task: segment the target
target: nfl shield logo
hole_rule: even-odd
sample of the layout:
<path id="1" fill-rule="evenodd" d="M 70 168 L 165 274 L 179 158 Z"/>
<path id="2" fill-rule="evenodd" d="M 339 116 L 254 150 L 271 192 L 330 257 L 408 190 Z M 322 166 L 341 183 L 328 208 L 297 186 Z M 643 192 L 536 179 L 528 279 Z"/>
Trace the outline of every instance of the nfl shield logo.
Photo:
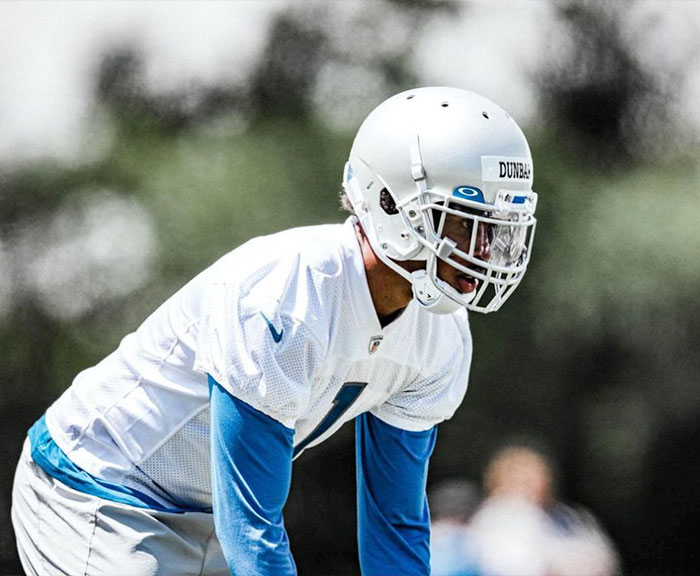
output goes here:
<path id="1" fill-rule="evenodd" d="M 383 336 L 379 335 L 381 336 L 375 336 L 370 339 L 369 346 L 369 354 L 373 354 L 377 350 L 383 339 Z"/>

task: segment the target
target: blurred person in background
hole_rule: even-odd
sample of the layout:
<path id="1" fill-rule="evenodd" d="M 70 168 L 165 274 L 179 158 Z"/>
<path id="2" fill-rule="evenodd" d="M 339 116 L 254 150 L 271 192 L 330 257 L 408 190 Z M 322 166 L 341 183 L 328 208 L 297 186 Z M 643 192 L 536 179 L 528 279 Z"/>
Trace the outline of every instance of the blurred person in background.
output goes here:
<path id="1" fill-rule="evenodd" d="M 469 91 L 449 88 L 422 88 L 401 93 L 380 104 L 359 127 L 343 174 L 344 204 L 351 214 L 345 223 L 292 229 L 250 241 L 221 258 L 165 302 L 106 359 L 82 372 L 30 430 L 14 481 L 12 516 L 21 562 L 27 574 L 238 574 L 289 575 L 297 573 L 283 519 L 295 456 L 329 438 L 344 423 L 355 419 L 360 569 L 366 575 L 409 575 L 430 573 L 430 524 L 426 492 L 428 463 L 435 443 L 437 425 L 452 416 L 466 393 L 472 350 L 467 311 L 497 311 L 518 285 L 528 265 L 535 224 L 532 161 L 526 138 L 513 119 L 494 103 Z"/>
<path id="2" fill-rule="evenodd" d="M 429 495 L 431 518 L 431 576 L 478 576 L 480 572 L 478 566 L 478 554 L 471 535 L 469 524 L 474 513 L 480 503 L 480 493 L 477 487 L 470 481 L 462 479 L 456 479 L 443 482 L 434 488 Z"/>
<path id="3" fill-rule="evenodd" d="M 556 498 L 554 466 L 542 451 L 524 445 L 512 444 L 498 451 L 487 465 L 484 475 L 485 499 L 473 517 L 470 527 L 473 540 L 478 550 L 480 568 L 485 576 L 612 576 L 619 573 L 618 555 L 611 541 L 589 511 L 565 505 Z"/>

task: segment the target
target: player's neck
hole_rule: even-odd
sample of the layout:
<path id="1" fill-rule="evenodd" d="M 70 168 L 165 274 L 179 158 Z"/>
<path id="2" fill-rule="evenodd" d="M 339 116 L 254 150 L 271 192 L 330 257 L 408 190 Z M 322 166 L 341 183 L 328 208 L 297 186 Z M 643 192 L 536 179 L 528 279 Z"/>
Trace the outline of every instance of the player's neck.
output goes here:
<path id="1" fill-rule="evenodd" d="M 375 310 L 381 325 L 385 326 L 398 317 L 412 299 L 411 287 L 409 282 L 381 261 L 372 248 L 367 237 L 359 224 L 355 223 L 356 234 L 361 250 L 369 289 Z"/>

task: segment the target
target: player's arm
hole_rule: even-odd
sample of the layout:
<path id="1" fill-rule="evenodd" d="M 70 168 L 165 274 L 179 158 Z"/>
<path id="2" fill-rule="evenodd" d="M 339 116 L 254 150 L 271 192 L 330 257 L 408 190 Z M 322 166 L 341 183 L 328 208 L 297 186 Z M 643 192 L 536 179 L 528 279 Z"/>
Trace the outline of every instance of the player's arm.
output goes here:
<path id="1" fill-rule="evenodd" d="M 430 522 L 426 492 L 428 464 L 436 440 L 436 427 L 423 431 L 408 431 L 390 425 L 369 413 L 356 417 L 356 443 L 358 510 L 358 538 L 361 569 L 364 576 L 399 574 L 407 576 L 430 574 L 430 554 L 429 550 Z"/>
<path id="2" fill-rule="evenodd" d="M 211 435 L 213 510 L 217 534 L 231 573 L 235 575 L 294 575 L 296 571 L 283 521 L 282 511 L 288 495 L 291 479 L 293 443 L 294 431 L 230 394 L 210 378 L 211 390 Z"/>

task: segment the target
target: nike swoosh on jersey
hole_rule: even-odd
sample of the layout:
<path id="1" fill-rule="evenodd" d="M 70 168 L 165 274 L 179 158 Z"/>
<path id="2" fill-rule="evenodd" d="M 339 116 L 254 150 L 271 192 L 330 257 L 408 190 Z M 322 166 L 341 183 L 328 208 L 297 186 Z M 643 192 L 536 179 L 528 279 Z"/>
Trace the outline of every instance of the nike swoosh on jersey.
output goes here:
<path id="1" fill-rule="evenodd" d="M 273 324 L 263 312 L 260 312 L 268 327 L 272 335 L 273 339 L 275 343 L 279 343 L 282 338 L 284 330 L 283 328 L 278 332 Z"/>

